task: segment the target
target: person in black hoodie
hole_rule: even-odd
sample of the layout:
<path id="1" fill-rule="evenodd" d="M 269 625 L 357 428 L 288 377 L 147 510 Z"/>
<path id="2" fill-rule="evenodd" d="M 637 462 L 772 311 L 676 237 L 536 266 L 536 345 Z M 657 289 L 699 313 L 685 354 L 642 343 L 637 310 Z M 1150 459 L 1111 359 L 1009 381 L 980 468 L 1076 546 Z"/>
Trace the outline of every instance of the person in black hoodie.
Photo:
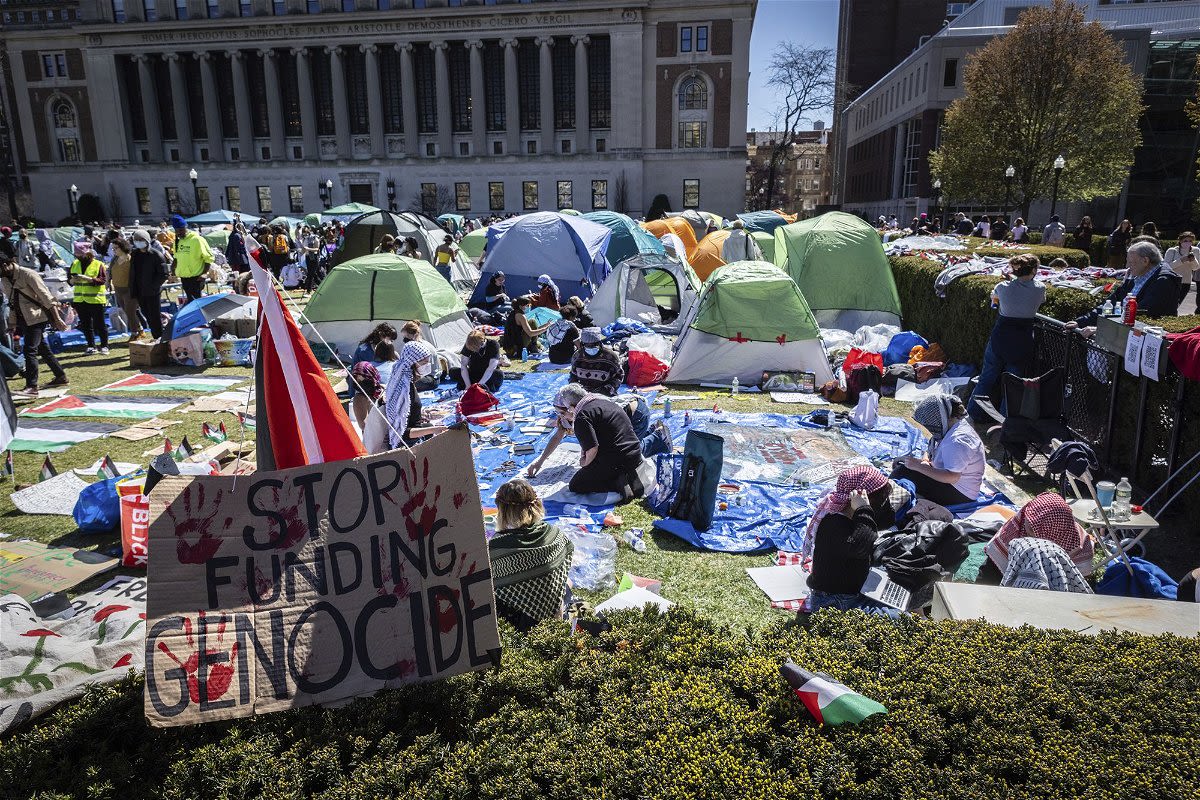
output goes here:
<path id="1" fill-rule="evenodd" d="M 1181 280 L 1164 261 L 1158 247 L 1147 241 L 1130 243 L 1126 256 L 1127 278 L 1108 296 L 1115 306 L 1131 294 L 1137 299 L 1137 311 L 1151 317 L 1173 316 L 1177 314 L 1180 300 Z M 1079 330 L 1082 335 L 1089 338 L 1095 333 L 1095 323 L 1099 313 L 1099 306 L 1093 310 L 1066 324 L 1066 328 Z"/>
<path id="2" fill-rule="evenodd" d="M 149 233 L 143 229 L 137 229 L 131 235 L 133 246 L 130 265 L 130 292 L 137 298 L 139 306 L 154 339 L 161 339 L 163 332 L 161 308 L 161 289 L 167 277 L 167 267 L 162 255 L 152 249 Z"/>

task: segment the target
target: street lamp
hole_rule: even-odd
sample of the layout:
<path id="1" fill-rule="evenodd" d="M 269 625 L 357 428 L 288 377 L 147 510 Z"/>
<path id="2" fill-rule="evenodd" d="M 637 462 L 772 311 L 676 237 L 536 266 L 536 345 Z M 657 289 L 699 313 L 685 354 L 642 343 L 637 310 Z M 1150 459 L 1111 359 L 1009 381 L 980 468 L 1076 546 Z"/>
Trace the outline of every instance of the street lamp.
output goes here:
<path id="1" fill-rule="evenodd" d="M 1005 171 L 1006 194 L 1005 209 L 1005 214 L 1006 222 L 1011 208 L 1011 187 L 1013 179 L 1015 176 L 1015 168 L 1010 164 Z"/>
<path id="2" fill-rule="evenodd" d="M 69 201 L 70 214 L 75 220 L 77 224 L 79 222 L 78 211 L 78 199 L 79 195 L 77 186 L 72 184 L 69 189 L 68 195 Z"/>
<path id="3" fill-rule="evenodd" d="M 942 188 L 942 184 L 940 178 L 934 180 L 932 187 L 933 191 L 934 207 L 935 216 L 939 216 L 939 231 L 944 227 L 944 220 L 938 212 L 940 209 L 940 200 Z"/>
<path id="4" fill-rule="evenodd" d="M 324 199 L 325 203 L 325 208 L 328 209 L 332 207 L 332 195 L 333 183 L 331 179 L 326 179 L 325 184 L 325 195 Z"/>
<path id="5" fill-rule="evenodd" d="M 193 187 L 193 194 L 195 213 L 200 214 L 202 210 L 200 204 L 197 181 L 198 181 L 198 172 L 193 168 L 189 171 L 188 175 Z"/>
<path id="6" fill-rule="evenodd" d="M 1064 157 L 1060 154 L 1055 160 L 1053 164 L 1054 172 L 1054 181 L 1052 194 L 1051 217 L 1055 216 L 1060 176 L 1066 165 Z"/>
<path id="7" fill-rule="evenodd" d="M 395 200 L 396 196 L 396 189 L 394 179 L 388 178 L 386 185 L 386 189 L 388 201 L 388 207 L 390 212 L 396 212 L 396 204 Z"/>

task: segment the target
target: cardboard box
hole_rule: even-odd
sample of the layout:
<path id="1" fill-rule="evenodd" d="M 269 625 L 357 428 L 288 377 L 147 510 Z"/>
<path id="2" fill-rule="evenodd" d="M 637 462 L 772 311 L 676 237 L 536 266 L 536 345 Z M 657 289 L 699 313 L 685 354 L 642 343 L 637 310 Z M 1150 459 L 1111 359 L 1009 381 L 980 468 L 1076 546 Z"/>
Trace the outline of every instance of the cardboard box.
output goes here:
<path id="1" fill-rule="evenodd" d="M 215 319 L 210 324 L 215 339 L 219 339 L 226 334 L 230 334 L 239 339 L 255 338 L 257 330 L 257 319 L 251 318 L 249 319 Z"/>
<path id="2" fill-rule="evenodd" d="M 129 342 L 130 367 L 150 367 L 163 366 L 168 364 L 169 344 L 165 342 L 138 342 Z"/>

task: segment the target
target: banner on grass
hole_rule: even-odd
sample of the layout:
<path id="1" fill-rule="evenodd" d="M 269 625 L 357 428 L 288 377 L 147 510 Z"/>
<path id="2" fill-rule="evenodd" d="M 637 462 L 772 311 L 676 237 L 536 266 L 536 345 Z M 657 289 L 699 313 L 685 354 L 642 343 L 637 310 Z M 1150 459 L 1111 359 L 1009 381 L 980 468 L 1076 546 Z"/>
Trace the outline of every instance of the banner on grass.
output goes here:
<path id="1" fill-rule="evenodd" d="M 231 477 L 164 478 L 151 494 L 149 593 L 144 707 L 150 724 L 161 727 L 248 716 L 312 704 L 328 704 L 407 683 L 443 677 L 489 666 L 500 653 L 495 604 L 479 496 L 467 430 L 451 430 L 416 448 L 358 459 Z"/>

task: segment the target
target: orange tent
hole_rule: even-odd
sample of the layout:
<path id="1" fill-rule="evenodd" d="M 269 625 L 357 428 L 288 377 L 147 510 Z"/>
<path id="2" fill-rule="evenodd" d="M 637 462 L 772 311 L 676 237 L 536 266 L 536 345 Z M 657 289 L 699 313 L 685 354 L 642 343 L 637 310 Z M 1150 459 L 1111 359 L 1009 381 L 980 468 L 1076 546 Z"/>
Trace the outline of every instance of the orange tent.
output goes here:
<path id="1" fill-rule="evenodd" d="M 711 274 L 718 268 L 726 264 L 722 257 L 722 246 L 730 234 L 730 230 L 717 230 L 706 235 L 698 244 L 695 256 L 689 259 L 692 267 L 701 281 L 706 281 Z"/>
<path id="2" fill-rule="evenodd" d="M 661 238 L 668 233 L 674 233 L 680 238 L 684 245 L 686 258 L 690 263 L 693 258 L 698 246 L 693 227 L 687 220 L 681 217 L 670 217 L 658 220 L 642 223 L 642 227 L 657 238 Z"/>

